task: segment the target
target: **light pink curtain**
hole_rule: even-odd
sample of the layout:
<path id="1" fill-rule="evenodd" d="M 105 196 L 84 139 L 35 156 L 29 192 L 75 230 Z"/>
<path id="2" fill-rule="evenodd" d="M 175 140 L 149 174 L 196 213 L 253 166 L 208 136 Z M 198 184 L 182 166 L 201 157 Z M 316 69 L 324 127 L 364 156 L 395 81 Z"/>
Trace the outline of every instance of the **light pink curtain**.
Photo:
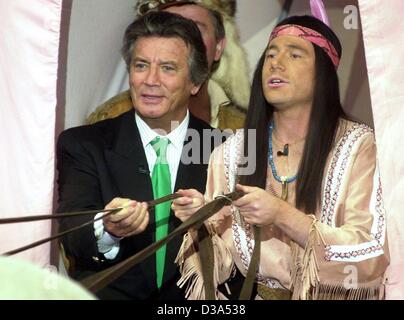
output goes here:
<path id="1" fill-rule="evenodd" d="M 391 259 L 391 263 L 387 273 L 388 278 L 386 292 L 386 299 L 404 299 L 404 163 L 403 159 L 404 153 L 403 143 L 404 139 L 404 38 L 402 16 L 404 9 L 404 2 L 400 0 L 359 0 L 360 11 L 362 23 L 366 57 L 369 77 L 371 96 L 378 151 L 378 155 L 383 189 L 384 200 L 387 213 L 387 230 Z"/>
<path id="2" fill-rule="evenodd" d="M 0 217 L 12 217 L 42 213 L 50 213 L 52 209 L 54 174 L 54 150 L 56 99 L 59 41 L 62 0 L 0 0 L 0 172 Z M 50 221 L 9 225 L 0 225 L 0 254 L 4 252 L 46 237 L 50 235 Z M 50 256 L 49 243 L 18 255 L 40 265 L 48 265 Z"/>

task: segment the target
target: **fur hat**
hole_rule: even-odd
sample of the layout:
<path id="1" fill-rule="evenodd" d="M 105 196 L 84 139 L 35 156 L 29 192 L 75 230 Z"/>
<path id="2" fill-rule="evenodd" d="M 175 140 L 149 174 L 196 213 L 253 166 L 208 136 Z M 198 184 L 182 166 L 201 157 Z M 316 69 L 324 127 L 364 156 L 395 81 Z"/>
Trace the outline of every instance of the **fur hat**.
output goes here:
<path id="1" fill-rule="evenodd" d="M 135 10 L 138 15 L 143 15 L 148 12 L 154 10 L 160 10 L 172 6 L 183 4 L 196 4 L 201 5 L 219 12 L 223 15 L 226 15 L 234 17 L 236 10 L 236 0 L 139 0 L 135 6 Z"/>

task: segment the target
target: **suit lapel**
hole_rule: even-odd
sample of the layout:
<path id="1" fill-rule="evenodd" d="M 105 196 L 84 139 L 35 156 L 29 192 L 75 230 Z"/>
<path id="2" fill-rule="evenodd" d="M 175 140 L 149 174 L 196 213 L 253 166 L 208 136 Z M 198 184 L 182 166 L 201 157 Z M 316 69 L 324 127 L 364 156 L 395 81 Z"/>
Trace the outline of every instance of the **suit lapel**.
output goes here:
<path id="1" fill-rule="evenodd" d="M 116 131 L 115 140 L 111 149 L 105 151 L 106 158 L 112 174 L 121 196 L 141 201 L 147 201 L 152 199 L 152 190 L 147 161 L 138 129 L 135 122 L 134 113 L 132 112 L 126 114 L 117 125 L 115 129 Z"/>

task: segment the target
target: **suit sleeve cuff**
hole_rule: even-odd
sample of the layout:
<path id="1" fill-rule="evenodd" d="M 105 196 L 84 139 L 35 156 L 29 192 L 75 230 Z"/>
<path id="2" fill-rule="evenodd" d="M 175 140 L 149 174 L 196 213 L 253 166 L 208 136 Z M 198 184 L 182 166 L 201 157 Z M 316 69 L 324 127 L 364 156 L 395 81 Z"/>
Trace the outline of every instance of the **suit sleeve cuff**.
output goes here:
<path id="1" fill-rule="evenodd" d="M 98 220 L 94 222 L 94 231 L 97 242 L 98 251 L 103 254 L 106 258 L 111 260 L 115 258 L 119 252 L 120 246 L 120 240 L 123 238 L 118 238 L 113 236 L 104 230 L 103 220 Z M 95 217 L 95 219 L 99 218 L 103 213 L 98 213 Z"/>

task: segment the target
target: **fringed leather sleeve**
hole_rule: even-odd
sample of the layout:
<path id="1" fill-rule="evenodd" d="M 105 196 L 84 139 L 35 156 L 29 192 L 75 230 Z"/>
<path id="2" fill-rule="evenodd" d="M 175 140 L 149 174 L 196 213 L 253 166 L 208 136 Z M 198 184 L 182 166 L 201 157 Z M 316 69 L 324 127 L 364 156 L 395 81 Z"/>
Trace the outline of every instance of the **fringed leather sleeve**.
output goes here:
<path id="1" fill-rule="evenodd" d="M 300 246 L 293 242 L 291 243 L 292 259 L 292 272 L 291 276 L 293 296 L 292 297 L 293 300 L 305 300 L 310 299 L 309 294 L 310 290 L 318 286 L 319 282 L 318 270 L 319 270 L 317 259 L 315 252 L 315 246 L 321 245 L 319 239 L 323 240 L 316 226 L 317 220 L 314 216 L 310 216 L 314 219 L 310 228 L 308 239 L 303 253 L 302 255 Z"/>
<path id="2" fill-rule="evenodd" d="M 382 188 L 376 158 L 376 148 L 373 134 L 367 126 L 352 123 L 336 146 L 325 177 L 322 203 L 320 212 L 313 221 L 305 249 L 299 248 L 296 244 L 292 244 L 293 260 L 293 267 L 292 278 L 294 299 L 378 299 L 382 297 L 384 292 L 384 274 L 389 262 L 388 245 L 386 235 L 386 216 L 382 199 Z"/>
<path id="3" fill-rule="evenodd" d="M 186 284 L 186 298 L 190 300 L 204 300 L 205 296 L 204 283 L 202 273 L 201 261 L 199 253 L 197 241 L 195 241 L 196 237 L 196 231 L 189 231 L 184 236 L 182 245 L 175 262 L 179 265 L 181 276 L 177 284 L 182 289 Z M 212 240 L 214 252 L 214 266 L 213 270 L 214 276 L 214 286 L 216 289 L 216 299 L 225 299 L 223 295 L 217 290 L 218 285 L 223 283 L 230 277 L 233 266 L 233 261 L 231 253 L 224 242 L 216 232 L 214 226 L 208 222 L 207 226 Z"/>
<path id="4" fill-rule="evenodd" d="M 370 281 L 359 281 L 357 273 L 361 267 L 351 263 L 324 261 L 323 254 L 328 247 L 321 232 L 319 227 L 320 223 L 313 215 L 313 222 L 310 228 L 309 236 L 304 250 L 295 243 L 291 243 L 293 265 L 291 274 L 292 284 L 292 300 L 374 300 L 383 299 L 384 294 L 382 278 L 378 277 Z M 338 274 L 336 270 L 343 270 Z M 333 270 L 332 274 L 329 270 Z"/>

